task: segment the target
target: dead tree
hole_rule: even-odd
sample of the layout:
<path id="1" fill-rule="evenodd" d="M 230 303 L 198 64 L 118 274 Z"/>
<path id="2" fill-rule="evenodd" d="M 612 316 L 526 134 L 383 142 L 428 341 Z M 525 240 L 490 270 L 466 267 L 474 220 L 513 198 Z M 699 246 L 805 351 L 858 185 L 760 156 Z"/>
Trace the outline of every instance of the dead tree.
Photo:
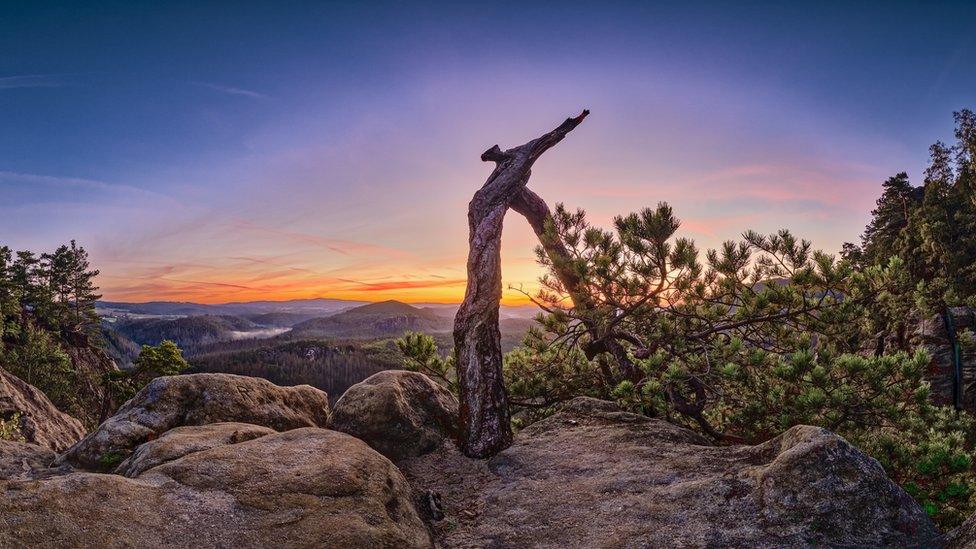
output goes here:
<path id="1" fill-rule="evenodd" d="M 557 144 L 590 113 L 585 109 L 579 116 L 568 119 L 551 132 L 520 146 L 503 151 L 497 144 L 482 154 L 481 160 L 495 162 L 495 168 L 481 189 L 477 191 L 469 204 L 469 249 L 466 293 L 455 320 L 454 335 L 460 396 L 461 449 L 470 457 L 485 457 L 493 455 L 508 446 L 512 439 L 507 397 L 502 374 L 502 357 L 498 316 L 502 290 L 501 279 L 500 248 L 504 215 L 529 180 L 534 162 L 547 150 Z"/>

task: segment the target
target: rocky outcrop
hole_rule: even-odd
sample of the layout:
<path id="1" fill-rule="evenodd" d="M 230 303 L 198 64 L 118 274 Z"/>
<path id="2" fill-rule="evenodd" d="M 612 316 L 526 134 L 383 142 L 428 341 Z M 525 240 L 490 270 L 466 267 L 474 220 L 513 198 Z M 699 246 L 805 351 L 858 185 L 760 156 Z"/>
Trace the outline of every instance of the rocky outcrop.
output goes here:
<path id="1" fill-rule="evenodd" d="M 922 509 L 886 477 L 881 466 L 836 435 L 817 427 L 798 426 L 760 446 L 716 446 L 695 432 L 662 421 L 623 411 L 612 403 L 588 398 L 573 399 L 558 413 L 519 432 L 513 445 L 488 461 L 464 457 L 450 441 L 456 404 L 449 393 L 421 374 L 388 371 L 352 388 L 337 404 L 335 421 L 399 461 L 399 468 L 365 442 L 350 435 L 303 424 L 330 422 L 326 396 L 311 387 L 280 388 L 262 380 L 215 374 L 161 378 L 152 383 L 98 430 L 69 451 L 78 466 L 98 460 L 99 452 L 127 453 L 116 464 L 96 463 L 117 475 L 76 471 L 48 449 L 32 444 L 0 441 L 0 546 L 102 547 L 430 547 L 436 542 L 439 547 L 778 547 L 782 546 L 929 547 L 944 541 Z M 951 547 L 971 547 L 976 529 L 972 521 L 949 536 Z"/>
<path id="2" fill-rule="evenodd" d="M 102 349 L 92 343 L 87 335 L 80 332 L 62 333 L 62 347 L 69 357 L 74 374 L 73 379 L 73 394 L 70 402 L 58 403 L 64 411 L 81 421 L 87 431 L 91 430 L 107 417 L 122 403 L 114 401 L 112 395 L 103 382 L 104 376 L 110 372 L 118 370 L 117 365 Z"/>
<path id="3" fill-rule="evenodd" d="M 436 535 L 445 547 L 777 547 L 781 546 L 908 547 L 935 544 L 939 533 L 925 513 L 909 496 L 887 478 L 881 466 L 836 435 L 817 427 L 799 426 L 759 446 L 714 446 L 698 434 L 662 421 L 621 411 L 609 403 L 578 398 L 557 414 L 522 431 L 512 446 L 486 462 L 465 458 L 451 444 L 399 465 L 417 489 L 439 492 L 447 519 L 438 523 Z"/>
<path id="4" fill-rule="evenodd" d="M 19 413 L 18 428 L 25 441 L 42 446 L 55 451 L 63 451 L 83 437 L 86 431 L 78 420 L 58 410 L 41 391 L 0 368 L 0 419 L 9 420 Z"/>
<path id="5" fill-rule="evenodd" d="M 10 480 L 0 482 L 0 547 L 38 546 L 57 547 L 271 547 L 415 548 L 431 546 L 430 535 L 412 503 L 410 488 L 395 466 L 362 442 L 344 434 L 317 428 L 304 428 L 198 451 L 148 469 L 133 479 L 117 475 L 77 472 L 39 480 Z"/>
<path id="6" fill-rule="evenodd" d="M 328 427 L 330 420 L 328 397 L 324 392 L 309 386 L 280 387 L 262 379 L 225 374 L 195 374 L 189 375 L 161 377 L 153 380 L 130 400 L 114 415 L 60 457 L 59 462 L 94 471 L 111 471 L 132 455 L 136 447 L 176 427 L 187 425 L 203 425 L 220 422 L 241 422 L 282 431 L 304 427 Z"/>
<path id="7" fill-rule="evenodd" d="M 396 462 L 405 458 L 418 456 L 431 451 L 456 436 L 458 405 L 456 398 L 446 389 L 423 374 L 400 370 L 390 370 L 378 373 L 349 388 L 336 403 L 333 418 L 333 428 L 359 438 L 387 457 Z"/>
<path id="8" fill-rule="evenodd" d="M 954 350 L 949 333 L 954 330 L 956 339 L 962 340 L 964 332 L 976 330 L 976 309 L 969 307 L 954 307 L 947 310 L 951 315 L 951 330 L 946 324 L 946 315 L 938 314 L 925 318 L 916 318 L 909 328 L 908 341 L 911 348 L 922 348 L 930 355 L 930 363 L 926 376 L 932 387 L 932 398 L 935 403 L 942 405 L 954 405 L 954 379 L 955 373 Z M 962 378 L 962 408 L 971 411 L 976 410 L 976 349 L 966 345 L 960 345 L 960 362 Z"/>
<path id="9" fill-rule="evenodd" d="M 222 422 L 207 425 L 178 427 L 168 431 L 158 438 L 140 445 L 131 456 L 120 464 L 114 472 L 129 477 L 135 477 L 147 470 L 167 462 L 173 461 L 189 454 L 225 445 L 236 444 L 276 432 L 272 429 L 243 423 Z"/>

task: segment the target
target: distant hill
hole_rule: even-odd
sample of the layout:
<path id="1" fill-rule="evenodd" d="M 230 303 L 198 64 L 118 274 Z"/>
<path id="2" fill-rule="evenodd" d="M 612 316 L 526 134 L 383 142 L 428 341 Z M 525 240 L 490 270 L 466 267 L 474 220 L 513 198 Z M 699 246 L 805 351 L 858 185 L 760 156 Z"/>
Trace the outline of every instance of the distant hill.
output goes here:
<path id="1" fill-rule="evenodd" d="M 165 340 L 171 340 L 184 350 L 200 345 L 236 338 L 236 334 L 260 329 L 260 327 L 246 319 L 233 316 L 221 316 L 204 315 L 179 318 L 134 319 L 119 321 L 112 325 L 113 329 L 139 345 L 156 345 Z"/>
<path id="2" fill-rule="evenodd" d="M 418 308 L 403 302 L 392 300 L 372 303 L 354 308 L 339 314 L 336 316 L 359 317 L 365 316 L 402 315 L 409 315 L 422 316 L 426 318 L 437 318 L 438 316 L 430 311 Z"/>
<path id="3" fill-rule="evenodd" d="M 398 336 L 408 331 L 431 332 L 442 332 L 451 330 L 451 320 L 447 317 L 440 316 L 431 311 L 417 308 L 402 302 L 390 300 L 357 307 L 328 317 L 312 319 L 294 326 L 288 336 L 305 338 L 312 337 L 373 338 Z"/>
<path id="4" fill-rule="evenodd" d="M 248 315 L 244 317 L 255 324 L 264 327 L 291 327 L 295 325 L 319 316 L 314 314 L 306 313 L 274 312 L 266 313 L 254 315 Z"/>
<path id="5" fill-rule="evenodd" d="M 290 313 L 311 315 L 311 317 L 322 316 L 335 313 L 365 304 L 367 302 L 336 299 L 321 298 L 283 301 L 268 301 L 238 302 L 222 304 L 201 304 L 186 302 L 157 301 L 142 303 L 99 301 L 97 307 L 102 316 L 142 315 L 163 316 L 232 315 L 238 316 L 272 313 Z"/>
<path id="6" fill-rule="evenodd" d="M 289 301 L 268 301 L 214 305 L 165 301 L 141 303 L 99 302 L 99 312 L 103 317 L 110 353 L 121 367 L 128 367 L 138 354 L 138 348 L 143 344 L 154 345 L 165 339 L 173 340 L 189 356 L 210 352 L 217 348 L 233 349 L 256 348 L 276 345 L 281 342 L 307 339 L 344 340 L 363 340 L 396 338 L 409 331 L 427 333 L 435 336 L 440 347 L 448 351 L 453 345 L 450 335 L 458 305 L 429 303 L 417 306 L 394 300 L 372 303 L 341 300 L 314 299 Z M 522 306 L 503 306 L 500 312 L 500 325 L 503 349 L 507 351 L 519 344 L 529 326 L 535 309 Z M 248 344 L 245 340 L 262 339 Z"/>

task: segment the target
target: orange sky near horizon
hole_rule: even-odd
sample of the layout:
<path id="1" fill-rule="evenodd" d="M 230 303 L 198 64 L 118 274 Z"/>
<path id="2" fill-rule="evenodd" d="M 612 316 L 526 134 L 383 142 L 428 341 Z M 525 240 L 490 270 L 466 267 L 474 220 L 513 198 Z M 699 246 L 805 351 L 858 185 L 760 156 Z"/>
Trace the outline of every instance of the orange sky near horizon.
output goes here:
<path id="1" fill-rule="evenodd" d="M 750 230 L 767 233 L 786 228 L 830 254 L 861 235 L 885 179 L 904 170 L 921 185 L 929 144 L 952 140 L 952 111 L 972 105 L 976 71 L 970 71 L 971 29 L 956 9 L 938 17 L 926 6 L 889 8 L 883 23 L 874 8 L 827 7 L 760 6 L 707 10 L 681 5 L 555 6 L 323 4 L 314 7 L 175 5 L 147 11 L 135 3 L 110 10 L 62 9 L 0 19 L 0 40 L 16 51 L 0 74 L 0 243 L 18 250 L 49 251 L 73 239 L 87 249 L 105 300 L 222 302 L 319 298 L 457 303 L 464 297 L 468 202 L 492 170 L 479 156 L 496 143 L 505 150 L 537 137 L 587 107 L 593 114 L 535 164 L 529 186 L 548 203 L 585 208 L 592 224 L 609 229 L 613 218 L 667 201 L 683 224 L 677 236 L 692 238 L 702 253 Z M 520 215 L 509 213 L 502 244 L 503 303 L 527 303 L 510 285 L 534 293 L 541 270 L 534 257 L 535 236 Z"/>

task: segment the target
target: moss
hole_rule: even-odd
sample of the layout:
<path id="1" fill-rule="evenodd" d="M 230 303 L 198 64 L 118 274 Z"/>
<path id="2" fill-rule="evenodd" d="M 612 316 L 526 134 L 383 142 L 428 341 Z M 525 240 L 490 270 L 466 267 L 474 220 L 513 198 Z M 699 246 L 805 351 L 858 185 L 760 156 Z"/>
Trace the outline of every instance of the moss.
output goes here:
<path id="1" fill-rule="evenodd" d="M 118 452 L 111 451 L 103 454 L 99 457 L 98 462 L 100 466 L 106 469 L 113 469 L 119 465 L 125 458 L 125 456 Z"/>

